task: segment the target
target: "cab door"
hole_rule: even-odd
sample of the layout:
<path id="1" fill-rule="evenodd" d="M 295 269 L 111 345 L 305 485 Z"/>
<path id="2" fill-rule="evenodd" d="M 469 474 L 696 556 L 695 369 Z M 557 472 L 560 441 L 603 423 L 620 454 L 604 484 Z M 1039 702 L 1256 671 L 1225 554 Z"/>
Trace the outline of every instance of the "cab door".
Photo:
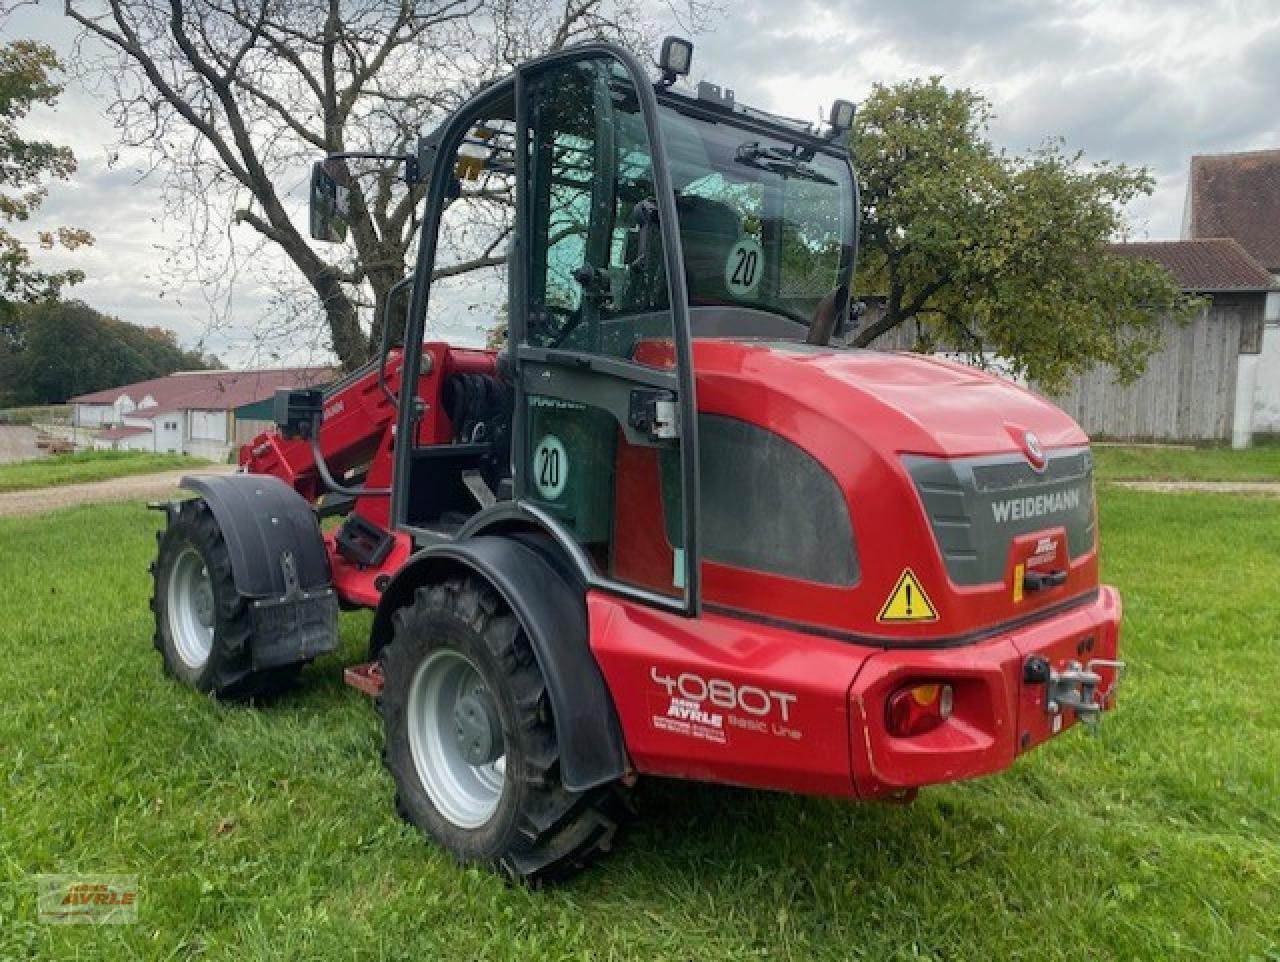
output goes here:
<path id="1" fill-rule="evenodd" d="M 685 285 L 673 195 L 661 146 L 653 90 L 635 59 L 614 47 L 585 47 L 525 67 L 518 78 L 520 175 L 518 269 L 513 282 L 511 333 L 517 370 L 517 435 L 513 458 L 516 497 L 576 545 L 592 572 L 593 585 L 694 615 L 698 609 L 696 423 Z"/>

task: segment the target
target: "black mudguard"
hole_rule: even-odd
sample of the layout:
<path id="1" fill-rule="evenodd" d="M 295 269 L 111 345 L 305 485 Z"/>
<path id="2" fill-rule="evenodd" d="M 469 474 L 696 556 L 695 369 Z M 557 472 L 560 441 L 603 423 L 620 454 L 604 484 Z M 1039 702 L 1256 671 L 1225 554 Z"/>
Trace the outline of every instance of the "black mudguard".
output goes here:
<path id="1" fill-rule="evenodd" d="M 279 479 L 269 475 L 233 474 L 183 477 L 180 486 L 199 493 L 209 506 L 226 542 L 232 566 L 235 585 L 240 594 L 252 598 L 280 598 L 294 587 L 286 577 L 285 553 L 292 555 L 297 588 L 307 591 L 331 586 L 331 578 L 327 555 L 316 515 L 308 501 Z"/>
<path id="2" fill-rule="evenodd" d="M 181 486 L 199 493 L 214 516 L 226 544 L 236 591 L 250 601 L 253 630 L 250 641 L 251 664 L 254 671 L 307 661 L 338 648 L 338 600 L 332 588 L 328 558 L 316 516 L 310 504 L 282 481 L 269 475 L 240 474 L 183 477 Z"/>
<path id="3" fill-rule="evenodd" d="M 602 673 L 589 646 L 589 630 L 582 586 L 576 586 L 541 552 L 515 537 L 488 535 L 428 547 L 411 558 L 384 590 L 374 621 L 370 652 L 374 654 L 391 639 L 391 615 L 408 602 L 417 587 L 463 572 L 476 575 L 492 585 L 519 620 L 528 637 L 547 686 L 561 757 L 561 774 L 566 789 L 582 791 L 617 780 L 629 770 L 621 725 Z"/>

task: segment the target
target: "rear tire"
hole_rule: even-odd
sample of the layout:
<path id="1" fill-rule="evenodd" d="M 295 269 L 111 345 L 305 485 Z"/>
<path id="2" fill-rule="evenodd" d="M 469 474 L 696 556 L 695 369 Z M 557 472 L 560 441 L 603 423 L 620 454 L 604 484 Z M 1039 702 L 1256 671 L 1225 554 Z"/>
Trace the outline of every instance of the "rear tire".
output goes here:
<path id="1" fill-rule="evenodd" d="M 395 781 L 397 809 L 405 819 L 434 837 L 458 860 L 494 866 L 514 880 L 533 885 L 559 881 L 573 875 L 611 847 L 627 809 L 619 786 L 606 786 L 580 793 L 566 790 L 561 779 L 555 729 L 543 678 L 522 626 L 490 587 L 475 579 L 459 578 L 417 589 L 412 603 L 395 614 L 393 640 L 381 654 L 385 685 L 380 701 L 385 737 L 384 759 Z"/>
<path id="2" fill-rule="evenodd" d="M 154 646 L 161 652 L 166 673 L 197 690 L 223 698 L 246 698 L 273 693 L 291 685 L 302 666 L 298 664 L 256 672 L 251 671 L 250 645 L 251 635 L 250 601 L 237 592 L 225 540 L 209 507 L 201 497 L 181 502 L 169 514 L 169 524 L 158 536 L 157 560 L 152 564 L 153 590 L 151 606 L 155 616 Z"/>

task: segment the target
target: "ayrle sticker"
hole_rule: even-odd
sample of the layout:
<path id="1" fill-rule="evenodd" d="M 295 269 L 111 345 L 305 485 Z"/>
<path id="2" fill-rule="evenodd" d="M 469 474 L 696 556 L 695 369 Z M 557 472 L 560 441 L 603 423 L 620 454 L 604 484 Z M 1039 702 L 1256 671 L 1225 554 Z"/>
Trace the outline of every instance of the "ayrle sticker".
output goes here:
<path id="1" fill-rule="evenodd" d="M 707 708 L 698 702 L 680 697 L 652 695 L 649 700 L 652 726 L 659 731 L 692 738 L 716 744 L 726 744 L 728 740 L 724 714 Z"/>
<path id="2" fill-rule="evenodd" d="M 910 568 L 905 568 L 876 619 L 880 623 L 929 622 L 938 620 L 937 612 Z"/>

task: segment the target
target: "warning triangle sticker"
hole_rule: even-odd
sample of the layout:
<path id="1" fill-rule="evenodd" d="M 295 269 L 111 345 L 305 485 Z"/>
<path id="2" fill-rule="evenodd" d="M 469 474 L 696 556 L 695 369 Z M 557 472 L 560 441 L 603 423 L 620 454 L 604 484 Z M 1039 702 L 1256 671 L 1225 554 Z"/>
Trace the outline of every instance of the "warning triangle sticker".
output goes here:
<path id="1" fill-rule="evenodd" d="M 938 614 L 911 569 L 907 568 L 903 572 L 877 618 L 877 622 L 928 622 L 938 620 Z"/>

